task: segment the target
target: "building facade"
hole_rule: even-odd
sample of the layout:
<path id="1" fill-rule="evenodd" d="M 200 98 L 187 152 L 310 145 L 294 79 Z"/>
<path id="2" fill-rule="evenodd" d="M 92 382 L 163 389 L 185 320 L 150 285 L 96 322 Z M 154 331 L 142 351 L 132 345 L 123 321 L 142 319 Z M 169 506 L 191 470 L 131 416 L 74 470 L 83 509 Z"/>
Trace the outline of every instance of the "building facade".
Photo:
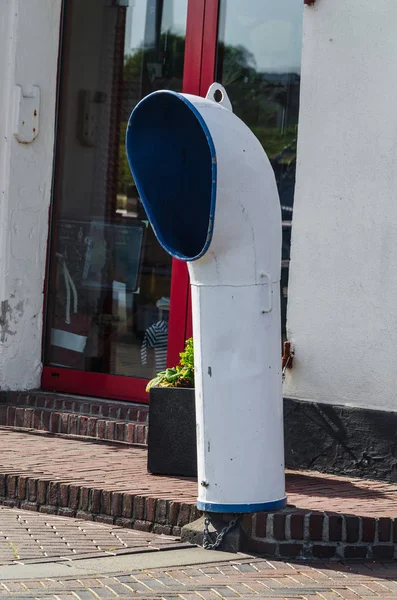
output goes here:
<path id="1" fill-rule="evenodd" d="M 38 389 L 117 400 L 147 403 L 146 381 L 167 364 L 175 364 L 191 329 L 188 276 L 185 264 L 169 259 L 153 235 L 129 171 L 124 148 L 125 129 L 129 114 L 144 95 L 163 88 L 203 95 L 214 80 L 226 87 L 235 111 L 257 135 L 272 162 L 278 184 L 283 218 L 282 331 L 295 347 L 294 363 L 285 380 L 287 452 L 293 464 L 323 468 L 327 460 L 314 456 L 322 440 L 320 455 L 326 458 L 332 450 L 336 463 L 373 464 L 382 442 L 373 418 L 394 422 L 394 339 L 396 270 L 394 256 L 395 171 L 394 166 L 395 7 L 392 1 L 288 0 L 3 0 L 0 6 L 0 100 L 4 115 L 0 122 L 0 183 L 1 187 L 0 276 L 1 325 L 0 389 L 20 391 Z M 367 450 L 351 445 L 346 418 L 370 440 Z M 307 434 L 313 441 L 310 451 L 303 450 L 299 443 Z M 380 473 L 390 477 L 390 464 Z M 351 418 L 353 408 L 360 416 Z"/>
<path id="2" fill-rule="evenodd" d="M 175 363 L 190 332 L 188 275 L 185 266 L 171 261 L 153 235 L 130 174 L 124 149 L 126 124 L 133 107 L 148 93 L 163 88 L 203 95 L 215 79 L 225 84 L 237 114 L 254 130 L 270 156 L 276 170 L 285 217 L 285 264 L 287 268 L 295 173 L 303 4 L 288 0 L 279 3 L 255 2 L 242 6 L 235 0 L 106 0 L 20 1 L 3 3 L 2 72 L 4 103 L 9 115 L 2 125 L 8 129 L 2 139 L 3 199 L 3 341 L 1 356 L 4 389 L 41 388 L 146 402 L 145 382 L 168 363 Z M 32 135 L 22 138 L 27 127 Z M 32 19 L 38 22 L 31 30 Z"/>

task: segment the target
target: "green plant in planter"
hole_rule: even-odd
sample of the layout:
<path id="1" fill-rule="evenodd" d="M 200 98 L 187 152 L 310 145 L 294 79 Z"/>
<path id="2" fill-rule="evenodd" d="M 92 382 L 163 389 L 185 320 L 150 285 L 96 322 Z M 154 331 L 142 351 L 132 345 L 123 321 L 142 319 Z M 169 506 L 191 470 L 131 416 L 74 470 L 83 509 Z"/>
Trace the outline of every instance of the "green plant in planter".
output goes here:
<path id="1" fill-rule="evenodd" d="M 180 355 L 180 363 L 174 368 L 168 368 L 164 371 L 158 373 L 156 377 L 149 382 L 146 388 L 147 393 L 152 387 L 181 387 L 190 388 L 194 387 L 194 365 L 193 342 L 193 338 L 189 338 L 186 342 L 184 351 Z"/>

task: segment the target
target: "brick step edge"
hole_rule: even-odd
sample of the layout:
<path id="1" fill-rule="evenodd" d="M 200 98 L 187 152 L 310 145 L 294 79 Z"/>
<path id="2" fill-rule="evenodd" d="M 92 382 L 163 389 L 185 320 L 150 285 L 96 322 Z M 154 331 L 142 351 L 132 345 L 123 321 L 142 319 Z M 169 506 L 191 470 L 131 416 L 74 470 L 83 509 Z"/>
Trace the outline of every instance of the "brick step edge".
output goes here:
<path id="1" fill-rule="evenodd" d="M 275 513 L 259 513 L 243 516 L 242 526 L 246 534 L 242 551 L 253 552 L 273 557 L 313 560 L 334 559 L 388 559 L 397 558 L 397 519 L 354 516 L 295 509 L 289 509 Z M 160 534 L 179 536 L 183 526 L 200 518 L 200 513 L 194 504 L 112 491 L 31 477 L 26 474 L 0 474 L 0 505 L 67 517 L 73 517 Z"/>
<path id="2" fill-rule="evenodd" d="M 160 534 L 180 536 L 181 528 L 188 523 L 199 518 L 200 514 L 195 505 L 186 503 L 105 490 L 60 482 L 38 479 L 23 475 L 9 474 L 0 474 L 0 504 L 11 507 L 65 517 L 72 517 Z"/>
<path id="3" fill-rule="evenodd" d="M 390 559 L 397 558 L 397 519 L 382 517 L 378 518 L 330 513 L 316 511 L 292 509 L 288 509 L 275 513 L 258 513 L 244 517 L 243 526 L 247 536 L 246 546 L 245 550 L 275 557 L 312 560 L 333 559 Z"/>
<path id="4" fill-rule="evenodd" d="M 37 408 L 31 408 L 6 404 L 0 404 L 0 426 L 12 427 L 64 435 L 78 436 L 82 438 L 123 442 L 127 444 L 147 444 L 148 426 L 146 422 L 146 413 L 144 413 L 145 422 L 122 421 L 96 416 L 90 416 L 69 412 L 61 412 L 49 409 Z M 140 416 L 138 412 L 137 419 Z"/>
<path id="5" fill-rule="evenodd" d="M 0 402 L 8 405 L 53 410 L 60 412 L 70 412 L 76 414 L 80 413 L 86 416 L 95 416 L 99 418 L 147 423 L 148 413 L 148 404 L 101 399 L 93 397 L 88 397 L 34 390 L 21 392 L 13 391 L 0 391 Z"/>

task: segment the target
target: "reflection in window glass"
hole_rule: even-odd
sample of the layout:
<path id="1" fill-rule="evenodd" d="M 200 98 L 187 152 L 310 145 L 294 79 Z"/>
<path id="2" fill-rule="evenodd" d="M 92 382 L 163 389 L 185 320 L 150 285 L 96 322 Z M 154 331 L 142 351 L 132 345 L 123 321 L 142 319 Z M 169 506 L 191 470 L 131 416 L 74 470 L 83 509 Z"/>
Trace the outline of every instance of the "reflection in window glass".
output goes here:
<path id="1" fill-rule="evenodd" d="M 282 332 L 285 337 L 285 327 L 291 228 L 296 166 L 296 153 L 300 84 L 303 3 L 295 0 L 249 0 L 245 2 L 238 0 L 221 0 L 216 79 L 225 86 L 233 106 L 233 110 L 251 129 L 260 141 L 269 157 L 276 175 L 282 209 L 283 224 L 282 275 L 281 287 L 282 309 Z"/>
<path id="2" fill-rule="evenodd" d="M 61 89 L 59 103 L 57 163 L 54 191 L 54 211 L 47 323 L 46 364 L 86 371 L 149 378 L 165 367 L 170 297 L 171 258 L 159 245 L 149 224 L 128 166 L 125 149 L 125 130 L 130 113 L 142 97 L 158 89 L 165 88 L 181 91 L 183 74 L 187 0 L 138 0 L 128 2 L 129 6 L 95 0 L 69 0 L 65 4 L 65 31 L 61 62 Z"/>

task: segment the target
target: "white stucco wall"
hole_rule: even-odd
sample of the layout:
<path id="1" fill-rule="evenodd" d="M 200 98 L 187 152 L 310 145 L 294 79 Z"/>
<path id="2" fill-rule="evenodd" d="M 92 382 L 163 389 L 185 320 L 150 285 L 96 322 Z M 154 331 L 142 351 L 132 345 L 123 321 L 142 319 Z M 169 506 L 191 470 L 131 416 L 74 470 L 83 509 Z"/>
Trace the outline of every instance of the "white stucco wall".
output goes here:
<path id="1" fill-rule="evenodd" d="M 2 111 L 0 122 L 0 364 L 0 389 L 27 389 L 38 387 L 40 383 L 43 309 L 43 295 L 48 229 L 48 211 L 50 202 L 53 158 L 57 69 L 61 0 L 0 0 L 0 104 Z M 14 93 L 17 84 L 27 91 L 31 85 L 40 86 L 41 94 L 40 127 L 38 136 L 32 144 L 19 144 L 13 134 L 15 104 Z"/>
<path id="2" fill-rule="evenodd" d="M 285 395 L 321 402 L 397 411 L 397 108 L 397 9 L 395 0 L 317 0 L 316 6 L 305 8 L 301 104 L 299 132 L 298 169 L 294 214 L 289 292 L 288 327 L 289 338 L 295 344 L 296 356 L 294 368 L 286 377 Z"/>

